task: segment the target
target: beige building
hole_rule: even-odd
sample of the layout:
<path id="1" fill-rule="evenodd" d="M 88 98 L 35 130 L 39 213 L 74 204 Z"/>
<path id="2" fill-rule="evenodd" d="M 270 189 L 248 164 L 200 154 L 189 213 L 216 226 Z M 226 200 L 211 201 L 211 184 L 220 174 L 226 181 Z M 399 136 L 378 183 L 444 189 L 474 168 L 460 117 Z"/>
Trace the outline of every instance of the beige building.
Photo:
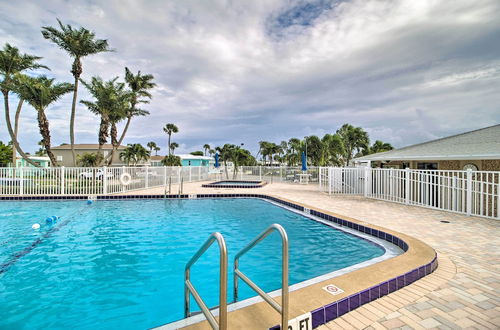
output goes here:
<path id="1" fill-rule="evenodd" d="M 433 169 L 438 170 L 465 170 L 469 168 L 482 171 L 500 171 L 500 125 L 488 127 L 468 132 L 397 149 L 356 158 L 353 161 L 356 166 L 365 166 L 389 168 Z"/>
<path id="2" fill-rule="evenodd" d="M 51 148 L 56 158 L 58 165 L 62 166 L 73 167 L 73 160 L 72 156 L 71 145 L 67 144 L 62 145 Z M 74 146 L 77 157 L 86 153 L 97 153 L 99 146 L 98 144 L 75 144 Z M 123 166 L 127 164 L 120 160 L 119 155 L 122 150 L 125 149 L 125 146 L 120 146 L 114 156 L 112 166 Z M 105 144 L 102 149 L 105 157 L 112 152 L 112 144 Z"/>

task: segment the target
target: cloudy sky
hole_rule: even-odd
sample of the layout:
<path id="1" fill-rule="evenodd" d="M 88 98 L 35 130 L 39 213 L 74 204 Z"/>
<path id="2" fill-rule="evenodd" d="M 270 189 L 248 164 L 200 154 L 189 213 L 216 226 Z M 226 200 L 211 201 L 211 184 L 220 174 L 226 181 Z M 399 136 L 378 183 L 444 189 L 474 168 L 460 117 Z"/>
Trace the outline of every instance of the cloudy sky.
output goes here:
<path id="1" fill-rule="evenodd" d="M 153 74 L 158 85 L 151 103 L 143 108 L 151 111 L 151 116 L 134 120 L 125 143 L 156 141 L 165 153 L 166 137 L 161 128 L 168 122 L 176 123 L 181 131 L 172 138 L 181 145 L 179 152 L 199 151 L 203 144 L 243 143 L 255 153 L 258 140 L 280 141 L 291 138 L 332 133 L 345 122 L 360 126 L 369 132 L 372 141 L 379 138 L 398 147 L 500 123 L 500 0 L 374 1 L 367 0 L 341 1 L 244 0 L 226 1 L 218 0 L 138 1 L 111 0 L 103 1 L 45 1 L 1 0 L 0 5 L 0 43 L 9 42 L 25 52 L 45 57 L 42 62 L 52 69 L 47 74 L 61 81 L 72 82 L 70 57 L 41 36 L 40 26 L 55 25 L 57 17 L 67 24 L 83 26 L 96 32 L 97 36 L 108 40 L 115 52 L 91 56 L 83 60 L 84 69 L 83 80 L 97 74 L 105 79 L 123 75 L 124 67 Z M 69 119 L 71 96 L 69 95 L 48 110 L 54 145 L 69 142 Z M 77 108 L 77 143 L 96 143 L 98 120 L 80 104 Z M 33 109 L 26 105 L 22 114 L 20 141 L 26 150 L 33 152 L 40 138 Z M 3 116 L 0 121 L 0 140 L 9 141 Z M 83 89 L 78 99 L 89 99 Z"/>

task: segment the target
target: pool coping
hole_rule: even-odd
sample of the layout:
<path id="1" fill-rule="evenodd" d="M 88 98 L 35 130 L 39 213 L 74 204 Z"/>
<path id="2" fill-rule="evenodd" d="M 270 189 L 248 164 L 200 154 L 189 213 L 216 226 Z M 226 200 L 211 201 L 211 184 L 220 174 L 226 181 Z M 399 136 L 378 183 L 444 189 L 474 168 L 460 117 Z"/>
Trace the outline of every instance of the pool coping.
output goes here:
<path id="1" fill-rule="evenodd" d="M 230 198 L 235 197 L 258 198 L 266 199 L 312 215 L 329 222 L 380 238 L 400 247 L 405 252 L 400 255 L 354 271 L 290 292 L 289 320 L 294 320 L 298 318 L 309 318 L 313 329 L 323 325 L 367 303 L 375 300 L 400 289 L 433 272 L 438 266 L 437 254 L 431 247 L 419 240 L 407 235 L 349 217 L 326 211 L 316 207 L 272 195 L 243 193 L 239 194 L 212 194 L 147 195 L 126 195 L 96 196 L 96 200 L 131 199 L 184 199 L 207 198 Z M 228 323 L 228 328 L 280 329 L 279 322 L 281 316 L 265 302 L 259 302 L 249 306 L 229 312 Z M 0 200 L 36 200 L 73 199 L 86 200 L 87 196 L 25 196 L 7 197 L 1 196 Z M 209 323 L 205 320 L 185 327 L 187 329 L 210 329 Z M 332 284 L 340 288 L 344 291 L 334 296 L 327 292 L 324 287 Z M 279 304 L 281 300 L 277 296 L 276 300 Z"/>
<path id="2" fill-rule="evenodd" d="M 205 184 L 202 184 L 202 187 L 207 188 L 261 188 L 267 184 L 267 182 L 266 181 L 244 180 L 219 180 L 221 181 L 217 181 Z M 229 182 L 243 182 L 243 181 L 251 183 L 256 183 L 256 185 L 233 185 L 227 184 L 229 185 L 220 184 L 218 183 Z"/>

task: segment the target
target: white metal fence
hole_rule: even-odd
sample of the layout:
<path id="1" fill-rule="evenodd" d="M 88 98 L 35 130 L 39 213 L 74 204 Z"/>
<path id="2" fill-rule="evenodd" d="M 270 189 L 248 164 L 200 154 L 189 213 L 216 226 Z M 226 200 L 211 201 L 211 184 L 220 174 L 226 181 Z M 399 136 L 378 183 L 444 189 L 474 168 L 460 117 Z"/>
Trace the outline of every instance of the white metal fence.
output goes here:
<path id="1" fill-rule="evenodd" d="M 201 166 L 199 167 L 108 167 L 94 168 L 82 167 L 26 168 L 0 168 L 0 195 L 96 195 L 118 193 L 180 183 L 207 180 L 209 175 L 208 167 Z"/>
<path id="2" fill-rule="evenodd" d="M 283 166 L 279 167 L 275 166 L 240 166 L 235 172 L 235 168 L 228 169 L 228 175 L 223 168 L 222 173 L 223 178 L 234 180 L 246 180 L 265 181 L 269 183 L 279 182 L 288 183 L 298 183 L 300 179 L 300 175 L 306 175 L 308 179 L 304 179 L 303 182 L 314 183 L 319 183 L 319 167 L 309 167 L 307 172 L 303 172 L 300 167 L 287 167 Z"/>
<path id="3" fill-rule="evenodd" d="M 320 184 L 320 190 L 333 194 L 344 194 L 361 195 L 371 198 L 431 208 L 496 219 L 500 219 L 500 172 L 488 171 L 460 171 L 393 169 L 347 168 L 320 168 L 319 172 Z"/>

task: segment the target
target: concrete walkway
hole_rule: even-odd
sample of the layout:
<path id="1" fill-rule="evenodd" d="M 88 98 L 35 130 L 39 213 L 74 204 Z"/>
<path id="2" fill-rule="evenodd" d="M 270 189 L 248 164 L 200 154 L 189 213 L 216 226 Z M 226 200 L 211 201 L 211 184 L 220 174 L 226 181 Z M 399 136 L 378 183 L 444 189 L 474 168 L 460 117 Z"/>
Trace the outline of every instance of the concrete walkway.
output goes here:
<path id="1" fill-rule="evenodd" d="M 319 328 L 325 329 L 500 329 L 500 221 L 459 215 L 452 213 L 350 196 L 331 196 L 317 191 L 317 187 L 312 185 L 270 184 L 262 188 L 246 189 L 224 189 L 202 188 L 200 183 L 191 183 L 184 186 L 184 194 L 205 193 L 260 193 L 271 194 L 365 221 L 416 237 L 431 246 L 438 252 L 440 265 L 437 271 L 405 288 L 361 307 Z M 144 191 L 134 192 L 130 194 L 162 194 L 164 189 L 157 188 Z"/>

